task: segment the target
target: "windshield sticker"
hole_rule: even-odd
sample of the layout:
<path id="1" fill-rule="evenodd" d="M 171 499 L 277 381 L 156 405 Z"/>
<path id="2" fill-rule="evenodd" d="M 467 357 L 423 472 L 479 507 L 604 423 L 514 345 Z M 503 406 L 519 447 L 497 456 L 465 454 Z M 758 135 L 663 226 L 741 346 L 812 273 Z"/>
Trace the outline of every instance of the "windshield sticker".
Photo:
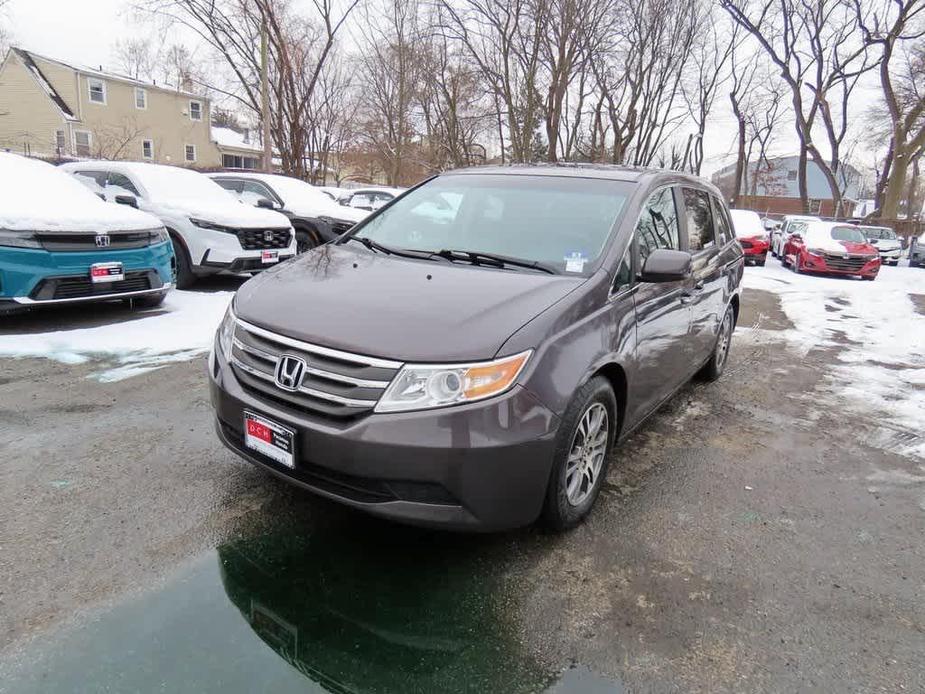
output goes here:
<path id="1" fill-rule="evenodd" d="M 566 267 L 565 268 L 566 272 L 574 272 L 578 273 L 582 272 L 587 259 L 584 255 L 579 252 L 573 252 L 564 258 Z"/>

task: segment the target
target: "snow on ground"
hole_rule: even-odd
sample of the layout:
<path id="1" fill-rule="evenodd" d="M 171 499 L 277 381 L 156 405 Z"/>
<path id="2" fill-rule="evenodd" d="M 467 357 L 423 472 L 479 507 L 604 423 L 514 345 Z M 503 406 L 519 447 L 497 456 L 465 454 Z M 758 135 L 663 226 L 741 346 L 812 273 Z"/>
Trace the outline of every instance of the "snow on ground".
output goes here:
<path id="1" fill-rule="evenodd" d="M 95 327 L 27 334 L 0 335 L 0 356 L 25 357 L 44 357 L 66 363 L 102 362 L 103 369 L 93 376 L 102 381 L 116 381 L 153 370 L 175 362 L 189 360 L 208 351 L 217 328 L 233 295 L 230 291 L 209 293 L 175 290 L 170 292 L 163 306 L 139 317 L 130 314 L 127 307 L 126 314 L 135 320 L 117 321 Z"/>
<path id="2" fill-rule="evenodd" d="M 782 333 L 755 329 L 767 340 L 781 335 L 801 355 L 813 349 L 831 347 L 837 349 L 837 361 L 826 377 L 822 395 L 830 404 L 860 415 L 884 427 L 884 444 L 897 452 L 925 458 L 925 444 L 920 437 L 925 420 L 925 315 L 917 311 L 911 295 L 919 294 L 925 304 L 925 270 L 906 267 L 883 267 L 876 281 L 794 274 L 769 257 L 766 267 L 746 268 L 744 288 L 770 291 L 779 295 L 783 310 L 795 327 Z"/>

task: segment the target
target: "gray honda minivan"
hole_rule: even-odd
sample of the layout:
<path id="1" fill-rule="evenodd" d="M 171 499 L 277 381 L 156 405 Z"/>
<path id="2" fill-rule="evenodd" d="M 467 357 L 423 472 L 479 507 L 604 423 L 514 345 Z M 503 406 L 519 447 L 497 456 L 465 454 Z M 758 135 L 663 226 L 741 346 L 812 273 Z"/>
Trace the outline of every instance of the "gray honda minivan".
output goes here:
<path id="1" fill-rule="evenodd" d="M 555 529 L 570 528 L 589 514 L 606 476 L 612 450 L 695 374 L 714 381 L 723 372 L 738 311 L 744 260 L 719 190 L 697 177 L 665 171 L 584 165 L 471 168 L 441 174 L 408 191 L 337 239 L 251 279 L 239 289 L 217 333 L 209 364 L 212 397 L 220 440 L 243 458 L 315 493 L 375 514 L 411 523 L 460 529 L 498 530 L 541 521 Z"/>

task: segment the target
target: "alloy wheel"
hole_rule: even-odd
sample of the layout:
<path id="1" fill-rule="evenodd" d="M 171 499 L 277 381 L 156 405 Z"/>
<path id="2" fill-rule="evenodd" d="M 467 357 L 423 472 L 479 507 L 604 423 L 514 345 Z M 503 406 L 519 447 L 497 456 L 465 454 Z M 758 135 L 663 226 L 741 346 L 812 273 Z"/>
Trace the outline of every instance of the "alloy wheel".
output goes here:
<path id="1" fill-rule="evenodd" d="M 566 495 L 570 505 L 579 506 L 590 496 L 594 489 L 602 469 L 609 439 L 609 415 L 606 407 L 599 402 L 594 402 L 586 410 L 580 419 L 572 441 L 565 472 Z"/>
<path id="2" fill-rule="evenodd" d="M 732 317 L 730 312 L 727 312 L 722 325 L 715 355 L 717 370 L 722 369 L 728 356 L 729 349 L 731 341 L 732 329 Z"/>

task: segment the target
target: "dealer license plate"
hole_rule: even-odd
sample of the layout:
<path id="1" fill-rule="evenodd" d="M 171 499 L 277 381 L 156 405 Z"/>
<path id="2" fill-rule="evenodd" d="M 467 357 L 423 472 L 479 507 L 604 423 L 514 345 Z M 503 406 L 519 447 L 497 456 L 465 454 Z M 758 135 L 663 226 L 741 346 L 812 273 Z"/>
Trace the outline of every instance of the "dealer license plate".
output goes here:
<path id="1" fill-rule="evenodd" d="M 279 250 L 264 250 L 261 255 L 261 259 L 262 263 L 267 264 L 277 263 L 279 260 Z"/>
<path id="2" fill-rule="evenodd" d="M 244 441 L 247 448 L 254 450 L 277 462 L 290 468 L 294 468 L 294 448 L 295 432 L 273 421 L 249 411 L 244 411 Z"/>
<path id="3" fill-rule="evenodd" d="M 98 263 L 90 266 L 90 275 L 92 283 L 114 282 L 124 280 L 124 272 L 122 262 L 109 262 L 107 263 Z"/>

